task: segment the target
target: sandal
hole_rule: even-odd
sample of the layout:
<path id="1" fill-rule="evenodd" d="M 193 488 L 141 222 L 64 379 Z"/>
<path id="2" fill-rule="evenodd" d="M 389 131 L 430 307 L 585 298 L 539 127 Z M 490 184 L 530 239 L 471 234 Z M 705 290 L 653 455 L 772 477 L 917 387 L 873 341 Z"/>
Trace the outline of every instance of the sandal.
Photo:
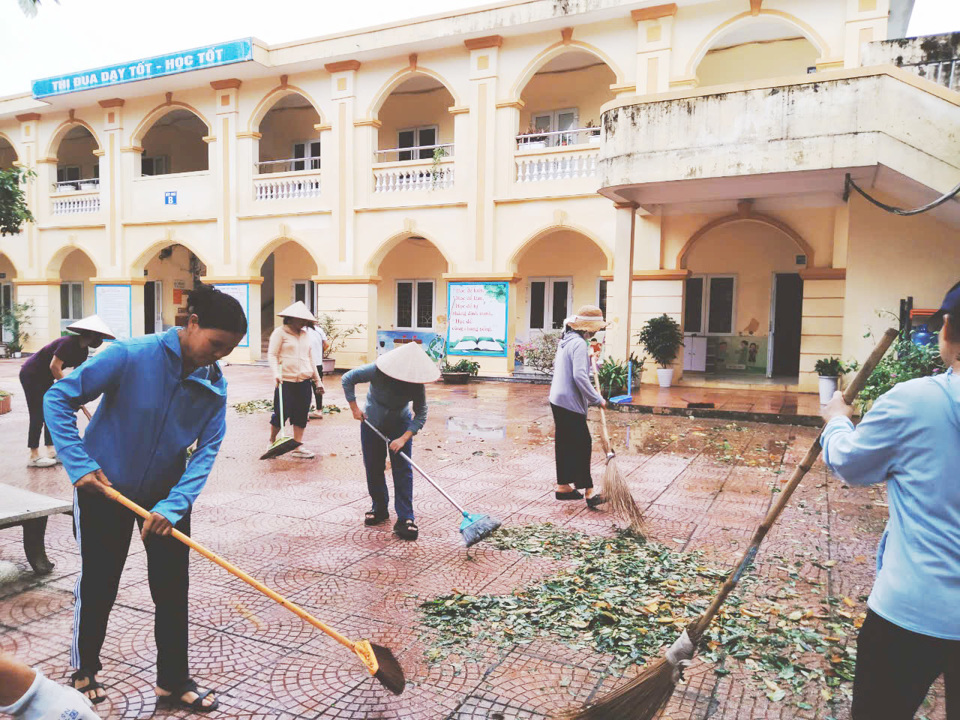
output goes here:
<path id="1" fill-rule="evenodd" d="M 207 705 L 203 704 L 204 700 L 215 692 L 212 689 L 201 692 L 194 680 L 190 679 L 184 683 L 177 691 L 172 691 L 170 695 L 157 695 L 157 704 L 161 705 L 187 708 L 195 712 L 204 713 L 210 712 L 219 708 L 219 700 L 215 699 L 211 704 Z M 199 696 L 194 700 L 190 702 L 183 700 L 183 696 L 191 692 Z"/>
<path id="2" fill-rule="evenodd" d="M 92 673 L 82 670 L 78 670 L 72 674 L 70 678 L 72 687 L 81 694 L 94 705 L 101 703 L 107 699 L 106 695 L 100 696 L 96 695 L 96 690 L 103 689 L 103 685 L 93 679 L 96 673 Z M 77 682 L 84 679 L 88 682 L 82 687 L 78 687 Z M 90 697 L 86 694 L 90 692 L 94 692 L 94 696 Z"/>
<path id="3" fill-rule="evenodd" d="M 601 494 L 599 494 L 586 498 L 586 503 L 589 508 L 593 509 L 607 502 L 606 497 Z"/>
<path id="4" fill-rule="evenodd" d="M 558 500 L 575 500 L 582 499 L 584 496 L 579 492 L 575 490 L 571 491 L 555 491 L 555 498 Z"/>
<path id="5" fill-rule="evenodd" d="M 407 540 L 416 540 L 418 537 L 418 528 L 414 521 L 410 519 L 406 520 L 397 520 L 392 530 L 402 539 Z"/>
<path id="6" fill-rule="evenodd" d="M 388 512 L 379 513 L 373 510 L 365 512 L 364 523 L 367 526 L 373 526 L 381 524 L 390 518 Z"/>

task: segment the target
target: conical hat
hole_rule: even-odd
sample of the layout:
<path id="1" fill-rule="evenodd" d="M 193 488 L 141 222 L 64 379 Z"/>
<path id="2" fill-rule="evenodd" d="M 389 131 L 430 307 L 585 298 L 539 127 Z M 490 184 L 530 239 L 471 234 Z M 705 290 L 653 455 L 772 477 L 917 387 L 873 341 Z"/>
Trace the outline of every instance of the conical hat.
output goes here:
<path id="1" fill-rule="evenodd" d="M 387 375 L 395 379 L 406 382 L 422 384 L 434 382 L 439 379 L 440 373 L 438 368 L 418 343 L 409 342 L 377 358 L 376 363 L 377 368 Z"/>
<path id="2" fill-rule="evenodd" d="M 280 316 L 299 319 L 308 321 L 314 323 L 318 322 L 317 321 L 316 317 L 310 312 L 305 303 L 301 301 L 297 301 L 277 314 Z"/>
<path id="3" fill-rule="evenodd" d="M 76 333 L 84 331 L 97 333 L 107 339 L 116 339 L 115 336 L 102 319 L 97 315 L 92 315 L 77 321 L 66 327 L 67 330 Z"/>

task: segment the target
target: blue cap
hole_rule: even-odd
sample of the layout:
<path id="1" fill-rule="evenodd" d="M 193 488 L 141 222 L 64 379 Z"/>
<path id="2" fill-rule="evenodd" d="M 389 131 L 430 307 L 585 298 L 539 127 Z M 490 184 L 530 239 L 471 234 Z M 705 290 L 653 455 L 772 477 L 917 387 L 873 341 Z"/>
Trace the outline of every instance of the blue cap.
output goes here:
<path id="1" fill-rule="evenodd" d="M 940 308 L 930 319 L 927 324 L 930 330 L 937 332 L 942 328 L 944 315 L 950 314 L 953 323 L 960 318 L 960 281 L 947 292 Z"/>

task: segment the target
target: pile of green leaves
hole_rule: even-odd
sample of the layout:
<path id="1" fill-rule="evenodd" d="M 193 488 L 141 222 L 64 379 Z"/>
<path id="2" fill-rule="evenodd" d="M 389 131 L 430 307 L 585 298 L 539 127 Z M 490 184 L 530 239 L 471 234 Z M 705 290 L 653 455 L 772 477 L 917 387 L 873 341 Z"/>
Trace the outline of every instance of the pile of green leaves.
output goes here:
<path id="1" fill-rule="evenodd" d="M 273 399 L 267 400 L 256 400 L 245 402 L 236 403 L 233 406 L 238 415 L 244 415 L 273 410 Z"/>
<path id="2" fill-rule="evenodd" d="M 937 344 L 922 346 L 916 345 L 908 339 L 901 337 L 894 344 L 893 348 L 881 360 L 858 396 L 857 407 L 862 412 L 866 411 L 873 403 L 878 398 L 898 384 L 909 380 L 938 374 L 945 371 Z"/>
<path id="3" fill-rule="evenodd" d="M 700 554 L 680 552 L 622 531 L 613 537 L 591 536 L 545 524 L 502 529 L 489 540 L 498 549 L 570 561 L 572 566 L 538 583 L 506 595 L 470 595 L 454 593 L 422 603 L 423 624 L 437 631 L 426 658 L 439 661 L 452 649 L 467 656 L 478 643 L 506 647 L 543 638 L 613 656 L 610 668 L 616 672 L 658 656 L 708 605 L 729 570 L 709 566 Z M 863 615 L 854 616 L 852 600 L 824 598 L 810 606 L 794 588 L 803 581 L 793 570 L 786 585 L 760 598 L 757 579 L 749 574 L 742 579 L 737 595 L 731 596 L 701 641 L 697 656 L 713 664 L 717 674 L 727 674 L 731 661 L 743 664 L 771 701 L 782 701 L 789 691 L 799 695 L 811 681 L 819 684 L 824 698 L 831 699 L 837 687 L 848 693 L 855 657 L 851 640 Z"/>

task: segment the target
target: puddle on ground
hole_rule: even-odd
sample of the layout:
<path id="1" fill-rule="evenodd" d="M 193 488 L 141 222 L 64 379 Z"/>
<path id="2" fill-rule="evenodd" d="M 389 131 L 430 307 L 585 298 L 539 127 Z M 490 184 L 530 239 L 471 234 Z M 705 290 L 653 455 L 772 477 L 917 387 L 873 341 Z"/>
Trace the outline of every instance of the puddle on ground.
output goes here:
<path id="1" fill-rule="evenodd" d="M 472 437 L 477 437 L 486 440 L 501 440 L 506 438 L 506 424 L 501 420 L 480 418 L 476 419 L 459 418 L 454 416 L 448 416 L 446 423 L 446 430 L 453 432 L 460 432 Z"/>

